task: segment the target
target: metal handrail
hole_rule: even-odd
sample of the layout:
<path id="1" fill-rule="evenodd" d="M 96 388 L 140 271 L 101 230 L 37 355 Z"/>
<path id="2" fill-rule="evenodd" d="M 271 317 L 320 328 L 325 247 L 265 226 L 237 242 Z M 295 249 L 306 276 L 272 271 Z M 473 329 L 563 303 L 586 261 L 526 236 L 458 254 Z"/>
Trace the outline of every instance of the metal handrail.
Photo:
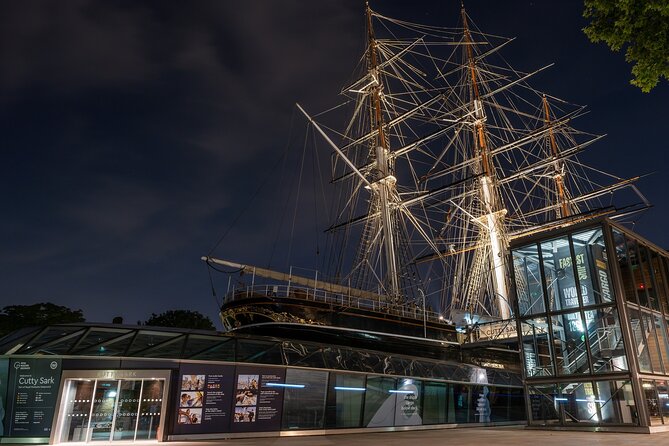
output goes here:
<path id="1" fill-rule="evenodd" d="M 432 322 L 446 325 L 450 324 L 439 314 L 430 310 L 423 311 L 421 307 L 412 303 L 401 306 L 382 301 L 379 296 L 378 300 L 363 298 L 337 293 L 330 292 L 316 288 L 310 288 L 292 285 L 269 285 L 262 285 L 242 286 L 234 289 L 227 294 L 224 300 L 224 304 L 260 296 L 280 299 L 285 298 L 294 298 L 342 306 L 342 307 L 376 311 L 403 317 L 408 317 L 416 319 L 425 319 Z"/>

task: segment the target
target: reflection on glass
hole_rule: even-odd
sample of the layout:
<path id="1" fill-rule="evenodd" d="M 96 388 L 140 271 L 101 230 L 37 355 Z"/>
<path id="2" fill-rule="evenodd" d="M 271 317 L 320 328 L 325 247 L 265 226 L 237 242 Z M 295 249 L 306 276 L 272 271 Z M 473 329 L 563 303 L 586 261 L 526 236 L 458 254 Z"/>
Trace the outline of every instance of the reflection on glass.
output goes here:
<path id="1" fill-rule="evenodd" d="M 667 330 L 664 324 L 664 320 L 662 316 L 658 314 L 653 314 L 652 317 L 654 320 L 655 326 L 655 330 L 657 337 L 658 342 L 658 346 L 663 364 L 665 368 L 665 374 L 669 369 L 669 343 L 667 337 Z"/>
<path id="2" fill-rule="evenodd" d="M 580 312 L 574 312 L 551 317 L 558 373 L 562 375 L 580 374 L 589 372 L 589 364 L 586 346 L 586 328 L 593 321 L 588 320 L 588 325 L 582 318 Z"/>
<path id="3" fill-rule="evenodd" d="M 639 292 L 645 292 L 647 304 L 649 308 L 659 311 L 659 303 L 657 299 L 657 287 L 652 272 L 650 255 L 647 247 L 639 244 L 638 247 L 639 257 L 639 261 L 641 269 L 641 283 L 643 290 L 639 289 Z"/>
<path id="4" fill-rule="evenodd" d="M 516 286 L 519 307 L 521 315 L 545 313 L 538 249 L 536 245 L 530 245 L 525 247 L 514 250 L 513 256 Z"/>
<path id="5" fill-rule="evenodd" d="M 523 352 L 524 353 L 525 369 L 528 377 L 537 376 L 550 376 L 554 374 L 551 357 L 550 344 L 548 333 L 548 327 L 545 316 L 541 318 L 529 319 L 521 323 Z"/>

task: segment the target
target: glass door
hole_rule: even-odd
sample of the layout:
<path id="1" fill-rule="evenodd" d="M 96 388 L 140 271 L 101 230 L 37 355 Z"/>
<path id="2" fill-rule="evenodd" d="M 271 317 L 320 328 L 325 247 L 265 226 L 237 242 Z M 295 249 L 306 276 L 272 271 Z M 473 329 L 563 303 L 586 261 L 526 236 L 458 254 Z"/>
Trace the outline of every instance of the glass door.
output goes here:
<path id="1" fill-rule="evenodd" d="M 111 435 L 113 427 L 114 417 L 116 404 L 119 390 L 119 381 L 115 380 L 99 380 L 94 393 L 93 406 L 90 424 L 90 436 L 89 441 L 111 441 Z"/>
<path id="2" fill-rule="evenodd" d="M 78 377 L 65 380 L 59 419 L 60 432 L 57 442 L 125 442 L 157 440 L 160 432 L 165 384 L 164 378 L 110 379 L 87 379 Z"/>

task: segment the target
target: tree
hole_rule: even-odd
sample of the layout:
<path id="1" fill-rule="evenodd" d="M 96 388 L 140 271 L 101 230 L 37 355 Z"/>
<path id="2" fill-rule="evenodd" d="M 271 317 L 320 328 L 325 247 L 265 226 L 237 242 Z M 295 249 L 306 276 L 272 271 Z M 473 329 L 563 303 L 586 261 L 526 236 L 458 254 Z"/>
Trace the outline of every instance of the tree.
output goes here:
<path id="1" fill-rule="evenodd" d="M 82 310 L 73 310 L 67 307 L 57 305 L 48 302 L 31 305 L 13 305 L 4 307 L 0 312 L 0 336 L 25 327 L 36 326 L 44 326 L 54 324 L 85 322 Z"/>
<path id="2" fill-rule="evenodd" d="M 157 315 L 153 312 L 150 318 L 143 325 L 152 326 L 169 327 L 193 329 L 216 330 L 211 320 L 206 316 L 196 311 L 186 310 L 169 310 Z"/>
<path id="3" fill-rule="evenodd" d="M 591 19 L 591 23 L 583 30 L 588 37 L 593 43 L 604 42 L 614 51 L 619 51 L 624 48 L 626 61 L 632 64 L 632 72 L 634 79 L 630 82 L 646 93 L 656 86 L 661 78 L 669 79 L 669 1 L 665 0 L 584 0 L 585 7 L 584 17 Z"/>

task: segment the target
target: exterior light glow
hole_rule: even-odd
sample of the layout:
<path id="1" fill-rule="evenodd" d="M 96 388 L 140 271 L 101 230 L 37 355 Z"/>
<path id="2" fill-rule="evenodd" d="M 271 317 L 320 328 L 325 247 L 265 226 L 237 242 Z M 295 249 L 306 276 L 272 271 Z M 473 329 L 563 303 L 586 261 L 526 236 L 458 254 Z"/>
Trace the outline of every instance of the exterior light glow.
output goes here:
<path id="1" fill-rule="evenodd" d="M 293 384 L 275 383 L 271 383 L 273 382 L 265 384 L 268 387 L 275 387 L 294 388 L 303 388 L 306 386 L 303 384 Z"/>

